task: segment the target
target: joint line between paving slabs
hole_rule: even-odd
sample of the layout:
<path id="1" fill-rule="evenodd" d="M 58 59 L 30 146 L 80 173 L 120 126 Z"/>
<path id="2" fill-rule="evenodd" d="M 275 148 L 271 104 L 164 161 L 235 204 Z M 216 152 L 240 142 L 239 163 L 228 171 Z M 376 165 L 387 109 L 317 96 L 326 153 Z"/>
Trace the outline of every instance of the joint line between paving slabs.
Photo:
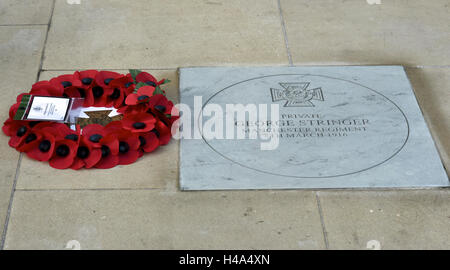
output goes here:
<path id="1" fill-rule="evenodd" d="M 7 213 L 5 220 L 4 227 L 1 237 L 0 248 L 0 250 L 3 250 L 6 239 L 6 236 L 9 223 L 12 206 L 15 192 L 16 188 L 16 185 L 18 177 L 20 171 L 20 167 L 23 155 L 24 154 L 20 153 L 18 160 L 12 188 Z"/>
<path id="2" fill-rule="evenodd" d="M 329 245 L 327 233 L 324 221 L 322 207 L 321 205 L 319 196 L 317 192 L 316 191 L 315 197 L 316 195 L 316 200 L 321 223 L 323 234 L 325 246 L 327 250 L 329 249 Z"/>
<path id="3" fill-rule="evenodd" d="M 293 64 L 292 57 L 290 52 L 288 40 L 287 33 L 286 29 L 285 22 L 282 11 L 281 4 L 280 0 L 277 0 L 278 7 L 279 11 L 280 18 L 282 29 L 283 34 L 288 57 L 289 65 L 289 66 L 293 66 Z"/>

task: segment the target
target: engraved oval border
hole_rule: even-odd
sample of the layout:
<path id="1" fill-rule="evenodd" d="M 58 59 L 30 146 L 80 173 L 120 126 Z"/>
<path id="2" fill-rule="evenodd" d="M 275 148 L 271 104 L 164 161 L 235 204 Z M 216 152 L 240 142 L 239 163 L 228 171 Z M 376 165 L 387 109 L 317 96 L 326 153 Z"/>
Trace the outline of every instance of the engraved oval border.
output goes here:
<path id="1" fill-rule="evenodd" d="M 365 88 L 376 93 L 384 98 L 391 103 L 400 111 L 404 118 L 407 126 L 407 134 L 405 140 L 400 148 L 394 153 L 389 157 L 381 162 L 364 169 L 353 172 L 343 174 L 326 176 L 295 176 L 289 175 L 279 174 L 258 169 L 245 165 L 230 158 L 226 156 L 220 152 L 210 145 L 203 135 L 203 131 L 199 126 L 199 131 L 202 136 L 203 141 L 215 152 L 224 158 L 238 165 L 248 169 L 256 171 L 261 173 L 291 178 L 312 178 L 310 179 L 319 178 L 331 178 L 345 176 L 354 174 L 369 170 L 378 166 L 388 161 L 398 154 L 402 150 L 406 144 L 409 138 L 410 132 L 410 128 L 408 120 L 405 114 L 401 108 L 397 104 L 387 97 L 379 92 L 375 90 L 356 82 L 344 79 L 336 78 L 329 76 L 324 75 L 306 74 L 278 74 L 274 75 L 267 75 L 253 78 L 241 81 L 228 86 L 220 90 L 213 95 L 203 104 L 202 109 L 197 118 L 199 122 L 202 114 L 204 107 L 218 94 L 226 90 L 239 84 L 254 80 L 270 77 L 281 76 L 309 76 L 322 77 L 330 79 L 339 80 L 354 84 Z"/>

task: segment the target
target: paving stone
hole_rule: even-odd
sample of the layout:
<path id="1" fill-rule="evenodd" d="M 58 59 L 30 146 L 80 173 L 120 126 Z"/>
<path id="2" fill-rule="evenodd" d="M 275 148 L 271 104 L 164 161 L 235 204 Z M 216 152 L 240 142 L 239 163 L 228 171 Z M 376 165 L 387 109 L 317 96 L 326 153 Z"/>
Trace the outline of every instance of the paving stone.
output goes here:
<path id="1" fill-rule="evenodd" d="M 16 191 L 11 218 L 5 245 L 5 249 L 64 249 L 69 241 L 74 240 L 78 241 L 83 249 L 320 249 L 325 247 L 316 200 L 313 192 L 305 191 L 285 191 L 281 192 L 263 191 L 227 192 L 173 192 L 167 191 L 126 191 Z"/>

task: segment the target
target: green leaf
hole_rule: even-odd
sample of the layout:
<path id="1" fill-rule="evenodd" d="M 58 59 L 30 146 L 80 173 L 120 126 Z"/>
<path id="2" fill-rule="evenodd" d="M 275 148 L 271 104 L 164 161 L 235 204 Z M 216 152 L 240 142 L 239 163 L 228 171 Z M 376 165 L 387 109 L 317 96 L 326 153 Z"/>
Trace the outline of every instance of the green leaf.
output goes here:
<path id="1" fill-rule="evenodd" d="M 164 79 L 164 81 L 160 84 L 164 84 L 172 82 L 168 79 Z"/>
<path id="2" fill-rule="evenodd" d="M 154 95 L 159 94 L 161 94 L 165 95 L 161 88 L 158 86 L 157 85 L 153 94 Z"/>
<path id="3" fill-rule="evenodd" d="M 131 77 L 132 75 L 133 80 L 136 81 L 136 76 L 143 71 L 135 69 L 131 69 L 129 70 Z"/>

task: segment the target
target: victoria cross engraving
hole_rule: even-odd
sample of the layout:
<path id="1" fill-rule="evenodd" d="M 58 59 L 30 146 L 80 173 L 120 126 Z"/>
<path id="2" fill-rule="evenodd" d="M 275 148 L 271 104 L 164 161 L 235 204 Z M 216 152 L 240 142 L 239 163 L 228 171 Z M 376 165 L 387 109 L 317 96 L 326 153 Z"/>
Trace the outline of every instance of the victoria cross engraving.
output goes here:
<path id="1" fill-rule="evenodd" d="M 272 97 L 273 102 L 284 100 L 288 100 L 284 105 L 284 107 L 314 107 L 312 100 L 324 101 L 323 93 L 321 88 L 308 89 L 310 82 L 296 82 L 294 83 L 279 83 L 283 90 L 272 88 L 270 89 Z"/>

